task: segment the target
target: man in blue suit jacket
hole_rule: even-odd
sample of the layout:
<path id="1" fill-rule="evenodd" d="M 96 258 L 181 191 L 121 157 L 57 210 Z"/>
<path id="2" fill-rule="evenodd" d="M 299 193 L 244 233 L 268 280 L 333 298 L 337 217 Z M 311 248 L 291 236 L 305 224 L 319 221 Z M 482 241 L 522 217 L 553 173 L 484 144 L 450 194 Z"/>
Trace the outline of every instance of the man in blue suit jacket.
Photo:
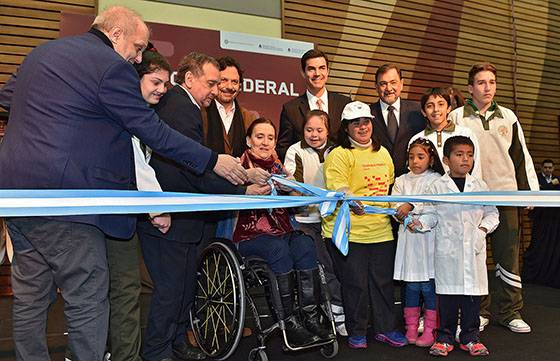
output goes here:
<path id="1" fill-rule="evenodd" d="M 110 7 L 97 17 L 88 33 L 47 42 L 34 50 L 26 57 L 18 72 L 7 131 L 0 148 L 0 188 L 132 189 L 136 189 L 131 141 L 132 133 L 152 148 L 198 174 L 212 170 L 234 183 L 243 183 L 247 176 L 236 159 L 225 155 L 218 155 L 160 122 L 155 112 L 147 107 L 140 93 L 138 76 L 131 63 L 141 61 L 141 51 L 147 46 L 149 29 L 137 14 L 125 7 Z M 108 281 L 105 236 L 129 239 L 134 232 L 136 217 L 132 215 L 90 215 L 86 216 L 9 218 L 7 222 L 15 253 L 12 269 L 14 341 L 17 360 L 47 360 L 48 356 L 45 331 L 48 307 L 55 300 L 57 287 L 61 290 L 66 306 L 65 310 L 69 331 L 69 345 L 78 360 L 101 360 L 104 352 L 108 325 Z"/>
<path id="2" fill-rule="evenodd" d="M 201 360 L 204 356 L 200 350 L 190 347 L 186 342 L 186 333 L 189 311 L 194 298 L 196 282 L 196 265 L 197 249 L 203 234 L 204 220 L 208 216 L 203 212 L 199 214 L 191 213 L 172 213 L 171 227 L 165 235 L 160 232 L 144 217 L 138 222 L 138 232 L 146 265 L 154 284 L 147 325 L 143 345 L 142 358 L 147 361 L 167 360 L 173 357 L 179 360 Z M 154 108 L 162 121 L 174 129 L 196 141 L 203 143 L 203 131 L 201 113 L 201 108 L 206 107 L 212 102 L 218 91 L 217 85 L 220 79 L 219 66 L 215 59 L 204 54 L 193 52 L 184 57 L 179 64 L 175 79 L 178 84 L 169 90 Z M 264 179 L 264 185 L 235 186 L 220 178 L 209 174 L 197 176 L 184 170 L 173 161 L 154 152 L 150 164 L 155 172 L 163 191 L 229 194 L 257 194 L 262 187 L 263 194 L 268 194 L 271 190 Z"/>

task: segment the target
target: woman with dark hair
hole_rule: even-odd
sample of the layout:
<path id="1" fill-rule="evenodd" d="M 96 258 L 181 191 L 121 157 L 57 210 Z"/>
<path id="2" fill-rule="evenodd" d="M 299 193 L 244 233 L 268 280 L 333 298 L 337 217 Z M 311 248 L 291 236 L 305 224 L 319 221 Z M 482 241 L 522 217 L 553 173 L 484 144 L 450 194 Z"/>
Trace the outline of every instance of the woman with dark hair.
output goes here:
<path id="1" fill-rule="evenodd" d="M 380 214 L 365 214 L 361 202 L 355 202 L 352 208 L 348 255 L 344 258 L 333 245 L 330 240 L 326 240 L 341 281 L 349 348 L 367 348 L 366 332 L 368 325 L 368 305 L 373 311 L 373 325 L 376 340 L 398 347 L 406 345 L 407 341 L 403 334 L 396 330 L 393 308 L 394 303 L 393 273 L 395 245 L 389 216 Z M 324 164 L 325 188 L 356 196 L 386 196 L 394 179 L 394 167 L 390 154 L 373 136 L 373 116 L 368 105 L 358 101 L 346 105 L 342 114 L 342 120 L 338 135 L 338 146 L 331 151 Z M 323 231 L 325 238 L 332 238 L 335 219 L 334 215 L 323 219 Z M 379 203 L 375 202 L 375 206 L 386 207 L 390 206 L 387 202 Z"/>
<path id="2" fill-rule="evenodd" d="M 136 232 L 132 239 L 124 241 L 119 239 L 107 238 L 107 247 L 110 281 L 109 299 L 110 305 L 109 335 L 111 359 L 115 361 L 140 360 L 141 331 L 139 298 L 141 291 L 140 260 L 140 245 Z M 156 105 L 166 90 L 165 84 L 169 81 L 171 69 L 166 59 L 153 48 L 142 53 L 142 62 L 134 65 L 140 77 L 140 91 L 148 106 Z M 143 145 L 134 135 L 132 141 L 137 189 L 141 191 L 162 191 L 154 171 L 148 163 L 151 155 L 151 150 Z M 166 233 L 171 225 L 171 220 L 169 214 L 149 214 L 150 222 L 162 233 Z"/>
<path id="3" fill-rule="evenodd" d="M 299 231 L 295 231 L 291 224 L 288 210 L 284 208 L 240 211 L 235 226 L 232 239 L 238 246 L 239 253 L 244 256 L 254 255 L 264 259 L 277 277 L 289 345 L 304 346 L 332 337 L 330 333 L 321 323 L 319 318 L 321 310 L 318 304 L 321 300 L 318 268 L 314 242 L 312 238 Z M 261 168 L 272 174 L 286 174 L 285 170 L 275 151 L 277 135 L 276 128 L 272 122 L 265 118 L 258 118 L 248 127 L 246 139 L 248 148 L 241 157 L 241 163 L 245 169 Z M 302 318 L 294 311 L 294 289 L 298 292 L 298 300 Z"/>

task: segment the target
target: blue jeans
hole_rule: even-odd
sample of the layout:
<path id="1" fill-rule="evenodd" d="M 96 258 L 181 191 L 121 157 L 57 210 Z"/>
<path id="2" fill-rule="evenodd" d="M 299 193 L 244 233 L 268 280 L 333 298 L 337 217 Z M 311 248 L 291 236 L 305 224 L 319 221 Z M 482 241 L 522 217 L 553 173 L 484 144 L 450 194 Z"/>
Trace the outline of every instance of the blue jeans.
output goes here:
<path id="1" fill-rule="evenodd" d="M 405 307 L 416 307 L 420 306 L 420 293 L 422 296 L 424 301 L 424 305 L 425 309 L 436 310 L 436 304 L 435 283 L 433 278 L 428 281 L 424 282 L 407 282 L 405 292 Z"/>
<path id="2" fill-rule="evenodd" d="M 275 274 L 283 274 L 295 269 L 300 270 L 312 269 L 317 267 L 317 260 L 314 242 L 312 238 L 298 231 L 294 231 L 280 236 L 275 236 L 264 234 L 252 239 L 240 242 L 238 247 L 239 251 L 242 256 L 257 256 L 265 260 Z"/>

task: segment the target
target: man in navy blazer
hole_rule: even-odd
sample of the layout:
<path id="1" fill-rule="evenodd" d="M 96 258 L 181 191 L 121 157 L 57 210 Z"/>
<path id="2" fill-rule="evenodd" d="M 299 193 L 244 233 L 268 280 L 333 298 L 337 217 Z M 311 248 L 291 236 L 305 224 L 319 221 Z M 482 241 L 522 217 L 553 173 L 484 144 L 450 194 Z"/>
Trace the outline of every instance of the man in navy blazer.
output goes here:
<path id="1" fill-rule="evenodd" d="M 142 358 L 147 361 L 160 361 L 174 357 L 180 360 L 201 360 L 205 354 L 186 343 L 186 332 L 190 307 L 193 301 L 196 282 L 196 261 L 198 246 L 203 235 L 204 219 L 208 216 L 203 214 L 187 213 L 171 213 L 171 227 L 166 234 L 161 233 L 146 219 L 141 220 L 138 225 L 139 236 L 146 265 L 154 283 L 154 287 L 142 351 Z M 176 85 L 165 94 L 155 108 L 161 120 L 174 129 L 198 142 L 203 143 L 203 132 L 201 108 L 210 105 L 218 92 L 218 83 L 220 79 L 219 66 L 215 59 L 204 54 L 193 52 L 184 57 L 177 68 Z M 163 191 L 229 194 L 268 194 L 270 188 L 266 183 L 266 177 L 261 179 L 262 186 L 255 184 L 247 186 L 236 186 L 217 176 L 210 174 L 199 176 L 185 170 L 174 161 L 154 152 L 150 161 Z"/>
<path id="2" fill-rule="evenodd" d="M 406 164 L 408 157 L 408 143 L 412 136 L 425 129 L 425 120 L 421 113 L 419 104 L 417 102 L 401 99 L 400 96 L 403 86 L 403 81 L 401 72 L 399 68 L 396 64 L 388 63 L 379 67 L 375 75 L 376 83 L 376 89 L 380 98 L 379 101 L 371 105 L 371 110 L 374 117 L 374 135 L 389 152 L 393 160 L 396 177 L 408 172 Z"/>
<path id="3" fill-rule="evenodd" d="M 131 63 L 141 61 L 141 51 L 147 46 L 149 30 L 138 14 L 124 7 L 111 7 L 96 16 L 91 30 L 84 34 L 48 42 L 34 49 L 26 58 L 18 71 L 6 134 L 0 146 L 0 188 L 11 189 L 57 188 L 76 189 L 136 189 L 131 141 L 131 133 L 139 137 L 144 143 L 196 173 L 213 170 L 234 183 L 246 181 L 246 173 L 235 158 L 218 155 L 160 122 L 155 112 L 147 107 L 140 93 L 139 78 Z M 129 239 L 135 230 L 136 215 L 88 215 L 82 216 L 9 218 L 7 222 L 15 253 L 12 268 L 14 342 L 17 360 L 46 360 L 48 356 L 45 331 L 48 308 L 56 298 L 56 288 L 60 289 L 66 304 L 65 312 L 69 330 L 69 345 L 78 360 L 99 360 L 103 357 L 107 334 L 109 310 L 107 297 L 108 279 L 105 236 Z"/>
<path id="4" fill-rule="evenodd" d="M 319 109 L 329 113 L 329 139 L 336 141 L 337 134 L 341 121 L 341 115 L 344 108 L 351 100 L 349 97 L 333 92 L 327 92 L 326 86 L 329 72 L 327 56 L 321 50 L 311 49 L 304 54 L 301 59 L 301 72 L 306 84 L 306 92 L 284 104 L 280 116 L 279 134 L 276 149 L 279 157 L 283 161 L 287 150 L 291 145 L 300 141 L 303 139 L 303 128 L 305 121 L 305 117 L 310 110 Z"/>

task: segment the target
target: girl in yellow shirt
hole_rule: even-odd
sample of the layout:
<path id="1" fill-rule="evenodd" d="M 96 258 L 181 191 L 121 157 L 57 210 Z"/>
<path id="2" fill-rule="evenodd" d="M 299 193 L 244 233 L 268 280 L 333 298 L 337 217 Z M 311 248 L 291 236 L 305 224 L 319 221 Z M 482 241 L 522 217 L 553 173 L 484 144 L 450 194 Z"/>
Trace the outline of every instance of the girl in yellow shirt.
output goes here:
<path id="1" fill-rule="evenodd" d="M 365 214 L 360 202 L 352 209 L 348 256 L 344 257 L 329 241 L 327 243 L 342 284 L 344 308 L 346 312 L 346 327 L 349 335 L 348 344 L 351 348 L 367 348 L 366 332 L 368 323 L 368 305 L 371 305 L 373 325 L 376 340 L 398 347 L 406 345 L 407 341 L 403 334 L 396 330 L 393 308 L 394 304 L 393 270 L 395 249 L 389 216 L 376 214 Z M 324 165 L 325 184 L 328 189 L 340 191 L 357 196 L 386 196 L 394 179 L 394 169 L 390 153 L 373 138 L 372 116 L 369 106 L 364 103 L 356 101 L 346 105 L 342 114 L 342 121 L 338 136 L 338 146 L 329 153 Z M 323 233 L 326 238 L 331 238 L 336 214 L 323 220 Z M 371 203 L 377 206 L 388 207 L 388 202 Z"/>

